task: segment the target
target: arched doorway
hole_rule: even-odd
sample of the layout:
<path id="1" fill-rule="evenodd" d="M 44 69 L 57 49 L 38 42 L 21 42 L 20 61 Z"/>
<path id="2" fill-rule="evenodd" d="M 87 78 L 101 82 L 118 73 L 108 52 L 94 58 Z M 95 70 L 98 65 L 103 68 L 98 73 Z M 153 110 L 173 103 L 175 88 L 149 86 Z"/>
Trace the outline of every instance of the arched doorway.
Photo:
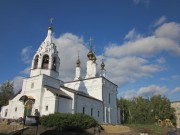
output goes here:
<path id="1" fill-rule="evenodd" d="M 25 113 L 24 111 L 25 116 L 30 116 L 31 115 L 34 102 L 31 100 L 27 100 L 27 102 L 25 104 Z"/>

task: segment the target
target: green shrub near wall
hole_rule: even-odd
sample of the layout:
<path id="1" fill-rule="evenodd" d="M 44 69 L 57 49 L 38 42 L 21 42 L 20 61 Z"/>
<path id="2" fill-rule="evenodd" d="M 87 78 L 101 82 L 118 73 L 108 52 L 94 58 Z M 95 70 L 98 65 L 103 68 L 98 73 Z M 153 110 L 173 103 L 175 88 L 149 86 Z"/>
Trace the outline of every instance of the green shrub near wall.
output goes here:
<path id="1" fill-rule="evenodd" d="M 82 114 L 70 114 L 58 113 L 54 113 L 56 114 L 51 114 L 44 116 L 43 115 L 40 119 L 41 124 L 46 127 L 54 127 L 59 130 L 81 130 L 86 129 L 97 126 L 98 124 L 98 122 L 92 117 L 88 115 Z"/>

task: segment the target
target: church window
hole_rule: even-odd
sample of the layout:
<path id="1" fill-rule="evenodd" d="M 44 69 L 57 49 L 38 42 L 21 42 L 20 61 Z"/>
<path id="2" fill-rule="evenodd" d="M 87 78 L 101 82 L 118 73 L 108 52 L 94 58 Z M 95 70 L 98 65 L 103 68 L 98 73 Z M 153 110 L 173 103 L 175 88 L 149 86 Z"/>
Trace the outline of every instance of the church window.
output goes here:
<path id="1" fill-rule="evenodd" d="M 109 94 L 109 105 L 110 103 L 110 92 Z"/>
<path id="2" fill-rule="evenodd" d="M 54 56 L 53 61 L 52 70 L 56 71 L 56 58 Z"/>
<path id="3" fill-rule="evenodd" d="M 42 69 L 48 69 L 49 61 L 49 56 L 48 55 L 44 55 L 43 58 L 42 65 Z"/>
<path id="4" fill-rule="evenodd" d="M 33 69 L 37 69 L 38 65 L 39 54 L 38 56 L 37 54 L 34 60 L 34 64 Z"/>
<path id="5" fill-rule="evenodd" d="M 48 111 L 48 106 L 47 107 L 46 105 L 45 110 Z"/>
<path id="6" fill-rule="evenodd" d="M 8 109 L 6 109 L 5 112 L 5 117 L 7 117 L 8 111 Z"/>
<path id="7" fill-rule="evenodd" d="M 31 86 L 31 88 L 34 88 L 34 83 L 32 81 Z"/>
<path id="8" fill-rule="evenodd" d="M 85 114 L 85 107 L 83 107 L 83 114 Z"/>
<path id="9" fill-rule="evenodd" d="M 91 116 L 93 116 L 93 108 L 91 108 Z"/>
<path id="10" fill-rule="evenodd" d="M 15 107 L 15 112 L 17 112 L 17 107 Z"/>
<path id="11" fill-rule="evenodd" d="M 100 113 L 98 110 L 98 118 Z"/>

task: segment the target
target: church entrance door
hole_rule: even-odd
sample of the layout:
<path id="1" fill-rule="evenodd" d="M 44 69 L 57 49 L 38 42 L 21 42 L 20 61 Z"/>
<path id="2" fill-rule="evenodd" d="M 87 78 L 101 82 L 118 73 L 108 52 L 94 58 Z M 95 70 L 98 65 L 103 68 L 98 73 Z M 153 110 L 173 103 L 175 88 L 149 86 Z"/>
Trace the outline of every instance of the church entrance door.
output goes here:
<path id="1" fill-rule="evenodd" d="M 32 112 L 32 108 L 34 103 L 32 100 L 28 100 L 25 105 L 25 114 L 26 116 L 30 116 Z"/>

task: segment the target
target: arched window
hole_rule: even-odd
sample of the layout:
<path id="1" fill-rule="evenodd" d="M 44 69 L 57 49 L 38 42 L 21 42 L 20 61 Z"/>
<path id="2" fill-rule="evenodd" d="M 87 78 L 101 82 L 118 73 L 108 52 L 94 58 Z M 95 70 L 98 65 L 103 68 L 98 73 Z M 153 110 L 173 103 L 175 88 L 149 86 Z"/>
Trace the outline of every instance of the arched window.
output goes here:
<path id="1" fill-rule="evenodd" d="M 56 57 L 54 57 L 53 60 L 52 70 L 56 71 Z"/>
<path id="2" fill-rule="evenodd" d="M 38 56 L 37 54 L 34 60 L 34 64 L 33 69 L 37 69 L 38 65 L 39 54 Z"/>
<path id="3" fill-rule="evenodd" d="M 48 55 L 44 55 L 43 58 L 42 65 L 42 69 L 48 69 L 49 61 L 49 56 Z"/>
<path id="4" fill-rule="evenodd" d="M 32 100 L 28 100 L 25 105 L 25 115 L 27 116 L 31 115 L 32 111 L 32 107 L 34 103 Z"/>

